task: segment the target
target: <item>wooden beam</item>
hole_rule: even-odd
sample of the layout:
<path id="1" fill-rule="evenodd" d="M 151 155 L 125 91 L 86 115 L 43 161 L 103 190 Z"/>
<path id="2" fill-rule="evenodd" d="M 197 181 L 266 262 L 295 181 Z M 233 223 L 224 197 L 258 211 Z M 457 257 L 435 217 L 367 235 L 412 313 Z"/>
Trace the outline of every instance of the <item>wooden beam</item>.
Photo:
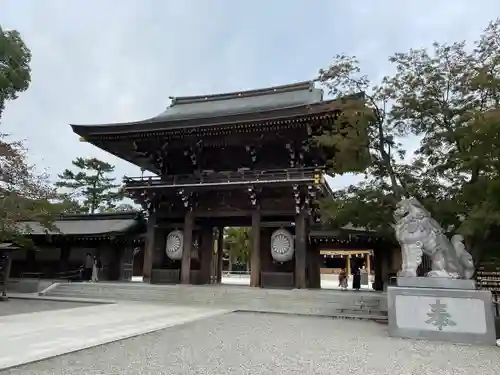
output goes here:
<path id="1" fill-rule="evenodd" d="M 327 250 L 322 250 L 320 251 L 321 255 L 346 255 L 367 254 L 372 254 L 373 250 L 363 249 L 350 249 L 352 250 L 346 249 L 339 249 L 337 250 L 331 249 Z"/>
<path id="2" fill-rule="evenodd" d="M 247 217 L 251 216 L 252 212 L 251 210 L 205 210 L 194 210 L 194 215 L 198 218 L 224 218 L 243 217 Z M 296 215 L 293 208 L 289 210 L 261 210 L 260 213 L 261 217 L 267 216 L 278 217 L 288 217 L 292 219 Z M 174 213 L 166 213 L 158 212 L 158 218 L 167 219 L 175 219 L 179 220 L 180 216 L 178 212 Z"/>
<path id="3" fill-rule="evenodd" d="M 177 184 L 172 182 L 159 182 L 153 185 L 149 185 L 146 181 L 143 183 L 141 182 L 136 185 L 132 185 L 125 187 L 125 191 L 132 192 L 140 190 L 160 192 L 164 193 L 167 195 L 175 196 L 176 192 L 180 189 L 184 189 L 187 191 L 211 191 L 215 190 L 222 191 L 228 191 L 244 189 L 249 185 L 253 185 L 259 188 L 268 189 L 284 188 L 291 187 L 293 184 L 301 186 L 307 186 L 314 182 L 313 177 L 298 177 L 287 180 L 268 180 L 252 179 L 240 181 L 216 182 L 200 182 L 194 181 L 190 183 Z"/>

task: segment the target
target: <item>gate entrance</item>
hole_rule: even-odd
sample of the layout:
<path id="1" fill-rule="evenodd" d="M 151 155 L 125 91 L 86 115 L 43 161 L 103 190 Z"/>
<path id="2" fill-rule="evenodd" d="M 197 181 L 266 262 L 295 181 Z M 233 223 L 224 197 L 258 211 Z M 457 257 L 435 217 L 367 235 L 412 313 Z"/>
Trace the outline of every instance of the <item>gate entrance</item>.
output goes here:
<path id="1" fill-rule="evenodd" d="M 87 141 L 155 174 L 151 177 L 124 178 L 126 192 L 149 213 L 146 244 L 142 273 L 146 282 L 207 284 L 222 281 L 223 248 L 223 227 L 245 226 L 250 228 L 250 285 L 254 287 L 285 287 L 296 288 L 319 287 L 319 264 L 313 254 L 319 251 L 309 239 L 310 226 L 319 219 L 318 199 L 331 193 L 323 177 L 327 160 L 336 150 L 317 147 L 314 138 L 341 125 L 336 123 L 341 111 L 341 101 L 322 101 L 323 92 L 309 82 L 235 93 L 175 98 L 165 112 L 149 120 L 119 124 L 73 126 L 73 130 Z"/>

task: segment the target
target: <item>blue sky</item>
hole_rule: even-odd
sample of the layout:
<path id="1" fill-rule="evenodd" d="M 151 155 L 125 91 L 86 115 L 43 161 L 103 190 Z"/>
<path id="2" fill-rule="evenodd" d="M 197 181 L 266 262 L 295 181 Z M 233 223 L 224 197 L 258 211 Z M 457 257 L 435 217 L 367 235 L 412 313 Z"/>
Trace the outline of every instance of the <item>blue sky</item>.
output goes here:
<path id="1" fill-rule="evenodd" d="M 327 67 L 335 53 L 345 53 L 358 56 L 364 71 L 375 81 L 392 70 L 386 58 L 393 52 L 428 46 L 435 40 L 450 42 L 465 39 L 475 40 L 490 20 L 500 15 L 500 1 L 496 0 L 381 0 L 377 1 L 297 0 L 85 0 L 0 0 L 0 23 L 4 29 L 19 29 L 32 52 L 32 86 L 17 100 L 7 104 L 0 130 L 26 140 L 31 162 L 55 175 L 70 165 L 71 160 L 78 156 L 94 156 L 115 164 L 117 177 L 140 174 L 137 168 L 88 144 L 80 143 L 69 127 L 69 123 L 86 124 L 139 120 L 153 116 L 163 111 L 169 102 L 169 96 L 206 94 L 257 88 L 300 81 L 314 78 L 320 68 Z M 343 176 L 335 179 L 334 185 L 339 187 L 357 181 L 354 176 Z M 411 149 L 416 147 L 416 140 L 408 139 L 407 146 Z"/>

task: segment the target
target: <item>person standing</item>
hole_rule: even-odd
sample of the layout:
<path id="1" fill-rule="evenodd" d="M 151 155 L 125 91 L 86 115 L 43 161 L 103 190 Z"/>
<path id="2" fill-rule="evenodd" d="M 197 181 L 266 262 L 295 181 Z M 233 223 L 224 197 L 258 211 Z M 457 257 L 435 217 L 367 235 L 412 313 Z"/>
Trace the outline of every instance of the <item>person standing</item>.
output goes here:
<path id="1" fill-rule="evenodd" d="M 342 268 L 339 274 L 339 286 L 342 290 L 346 290 L 347 289 L 348 281 L 348 276 L 345 268 Z"/>
<path id="2" fill-rule="evenodd" d="M 92 273 L 92 282 L 95 283 L 98 281 L 98 266 L 97 261 L 98 263 L 97 257 L 94 256 L 93 260 Z"/>
<path id="3" fill-rule="evenodd" d="M 100 279 L 102 275 L 103 266 L 100 258 L 98 256 L 96 259 L 97 274 L 97 278 Z"/>
<path id="4" fill-rule="evenodd" d="M 91 254 L 92 253 L 87 253 L 85 259 L 84 263 L 83 278 L 84 281 L 91 281 L 94 263 L 94 259 Z"/>
<path id="5" fill-rule="evenodd" d="M 353 267 L 353 273 L 352 271 L 353 277 L 353 289 L 359 291 L 361 287 L 361 275 L 360 270 L 358 266 L 354 266 L 356 267 Z"/>

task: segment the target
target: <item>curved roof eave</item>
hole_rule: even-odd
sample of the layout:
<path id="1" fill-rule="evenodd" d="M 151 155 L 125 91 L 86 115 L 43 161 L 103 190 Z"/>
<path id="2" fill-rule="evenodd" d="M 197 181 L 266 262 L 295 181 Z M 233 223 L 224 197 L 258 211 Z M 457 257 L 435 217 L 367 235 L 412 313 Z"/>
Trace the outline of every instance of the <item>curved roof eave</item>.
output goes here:
<path id="1" fill-rule="evenodd" d="M 276 106 L 270 105 L 266 107 L 262 107 L 258 110 L 253 107 L 246 110 L 225 113 L 218 111 L 214 111 L 210 113 L 183 113 L 190 116 L 171 116 L 166 114 L 168 110 L 157 116 L 144 120 L 130 122 L 86 125 L 80 125 L 72 124 L 71 126 L 74 132 L 82 137 L 93 135 L 120 134 L 169 130 L 176 130 L 186 128 L 223 125 L 234 123 L 243 123 L 255 121 L 277 120 L 289 117 L 294 117 L 331 111 L 333 109 L 328 105 L 334 102 L 341 103 L 340 99 L 324 100 L 305 102 L 296 102 L 291 105 L 286 106 L 282 105 Z"/>
<path id="2" fill-rule="evenodd" d="M 83 137 L 89 135 L 93 135 L 135 132 L 140 131 L 156 131 L 181 129 L 191 127 L 215 125 L 224 125 L 230 123 L 271 120 L 290 117 L 284 113 L 291 111 L 302 112 L 291 116 L 298 116 L 307 114 L 307 110 L 312 105 L 300 105 L 296 106 L 276 109 L 272 109 L 267 111 L 242 113 L 225 116 L 217 116 L 201 118 L 194 118 L 171 120 L 162 119 L 156 117 L 146 120 L 122 123 L 117 123 L 85 125 L 80 125 L 72 124 L 70 125 L 75 133 Z M 259 119 L 253 118 L 257 114 Z M 220 119 L 220 121 L 214 121 L 212 120 Z M 265 116 L 269 113 L 269 117 Z M 317 104 L 324 104 L 325 102 Z"/>
<path id="3" fill-rule="evenodd" d="M 323 101 L 323 91 L 315 87 L 314 82 L 307 81 L 298 83 L 253 90 L 202 96 L 174 97 L 166 110 L 154 117 L 139 121 L 120 123 L 85 125 L 71 125 L 74 132 L 82 136 L 92 134 L 104 134 L 111 130 L 114 132 L 141 131 L 146 129 L 132 129 L 142 125 L 163 124 L 163 128 L 148 129 L 149 130 L 161 130 L 181 128 L 190 123 L 196 122 L 201 126 L 218 122 L 213 119 L 251 116 L 252 114 L 276 111 L 320 103 Z"/>

